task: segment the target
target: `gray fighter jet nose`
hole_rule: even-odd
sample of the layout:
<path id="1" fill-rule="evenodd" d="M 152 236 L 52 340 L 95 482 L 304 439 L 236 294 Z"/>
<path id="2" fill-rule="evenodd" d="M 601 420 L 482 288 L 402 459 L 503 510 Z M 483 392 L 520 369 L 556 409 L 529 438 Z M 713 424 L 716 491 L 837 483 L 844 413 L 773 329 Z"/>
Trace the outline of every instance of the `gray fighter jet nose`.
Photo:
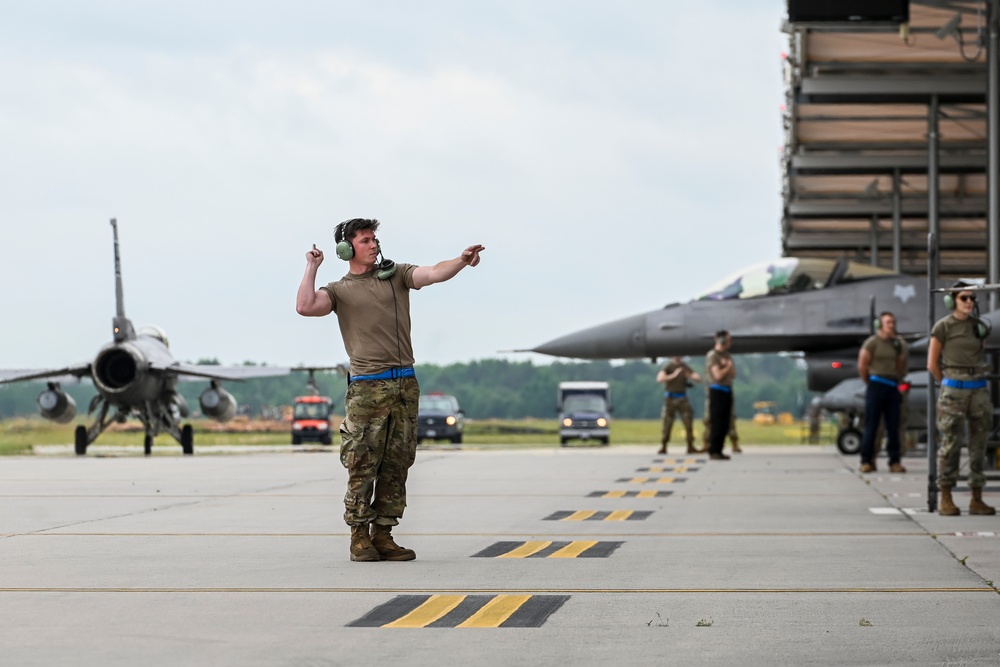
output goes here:
<path id="1" fill-rule="evenodd" d="M 592 359 L 609 359 L 641 357 L 646 356 L 646 314 L 640 314 L 594 327 L 558 338 L 533 348 L 531 351 L 552 356 Z"/>

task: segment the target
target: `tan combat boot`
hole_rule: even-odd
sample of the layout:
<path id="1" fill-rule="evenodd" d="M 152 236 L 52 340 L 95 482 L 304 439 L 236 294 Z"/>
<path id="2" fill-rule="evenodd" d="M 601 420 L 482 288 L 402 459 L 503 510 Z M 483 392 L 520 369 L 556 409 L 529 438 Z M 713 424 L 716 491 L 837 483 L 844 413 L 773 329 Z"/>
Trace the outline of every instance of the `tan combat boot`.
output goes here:
<path id="1" fill-rule="evenodd" d="M 350 557 L 351 561 L 368 562 L 381 560 L 379 551 L 375 548 L 369 535 L 369 524 L 351 525 L 351 534 Z"/>
<path id="2" fill-rule="evenodd" d="M 732 440 L 732 453 L 742 453 L 742 451 L 739 445 L 737 440 L 733 439 Z"/>
<path id="3" fill-rule="evenodd" d="M 947 516 L 956 516 L 961 514 L 960 509 L 954 504 L 951 493 L 951 487 L 943 486 L 940 489 L 941 494 L 938 512 L 940 515 Z"/>
<path id="4" fill-rule="evenodd" d="M 982 487 L 978 488 L 972 488 L 972 498 L 969 509 L 969 515 L 994 515 L 996 512 L 995 508 L 986 504 L 982 500 Z"/>
<path id="5" fill-rule="evenodd" d="M 658 454 L 662 455 L 667 453 L 667 444 L 665 443 L 661 443 L 661 446 L 657 453 Z"/>
<path id="6" fill-rule="evenodd" d="M 377 551 L 382 560 L 391 561 L 406 561 L 415 559 L 415 553 L 413 550 L 401 547 L 395 543 L 391 535 L 392 526 L 373 524 L 372 531 L 371 543 Z"/>
<path id="7" fill-rule="evenodd" d="M 694 454 L 701 453 L 701 450 L 695 448 L 693 441 L 689 442 L 688 441 L 686 453 L 689 454 Z"/>

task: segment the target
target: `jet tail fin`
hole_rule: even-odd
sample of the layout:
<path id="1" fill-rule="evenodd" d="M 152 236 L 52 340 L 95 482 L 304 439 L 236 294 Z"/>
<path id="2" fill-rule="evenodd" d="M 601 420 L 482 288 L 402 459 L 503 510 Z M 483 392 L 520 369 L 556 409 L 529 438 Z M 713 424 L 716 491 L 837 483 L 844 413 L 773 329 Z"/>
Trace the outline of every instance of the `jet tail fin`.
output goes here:
<path id="1" fill-rule="evenodd" d="M 124 310 L 123 289 L 117 225 L 117 220 L 113 217 L 110 221 L 113 231 L 116 298 L 116 314 L 113 320 L 113 330 L 115 343 L 136 338 L 132 323 L 126 318 Z"/>

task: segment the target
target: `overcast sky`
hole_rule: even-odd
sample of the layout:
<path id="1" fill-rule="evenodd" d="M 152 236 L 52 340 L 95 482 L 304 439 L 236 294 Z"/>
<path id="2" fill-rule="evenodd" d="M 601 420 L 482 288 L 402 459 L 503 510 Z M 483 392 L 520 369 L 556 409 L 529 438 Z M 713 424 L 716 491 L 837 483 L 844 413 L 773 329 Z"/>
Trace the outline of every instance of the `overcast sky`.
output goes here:
<path id="1" fill-rule="evenodd" d="M 224 363 L 329 364 L 346 360 L 335 317 L 303 319 L 294 312 L 295 293 L 312 243 L 327 251 L 318 284 L 341 278 L 348 266 L 333 254 L 334 224 L 352 217 L 378 217 L 383 251 L 393 260 L 423 265 L 455 257 L 472 242 L 486 245 L 481 266 L 413 294 L 413 340 L 418 363 L 448 363 L 495 357 L 550 361 L 539 355 L 500 355 L 497 351 L 529 347 L 586 327 L 682 301 L 740 267 L 780 255 L 781 54 L 788 46 L 780 27 L 785 0 L 618 1 L 342 2 L 334 0 L 226 1 L 41 0 L 5 4 L 0 39 L 0 368 L 45 368 L 90 360 L 111 337 L 114 289 L 110 217 L 119 219 L 126 313 L 136 325 L 161 325 L 182 362 L 214 356 Z"/>

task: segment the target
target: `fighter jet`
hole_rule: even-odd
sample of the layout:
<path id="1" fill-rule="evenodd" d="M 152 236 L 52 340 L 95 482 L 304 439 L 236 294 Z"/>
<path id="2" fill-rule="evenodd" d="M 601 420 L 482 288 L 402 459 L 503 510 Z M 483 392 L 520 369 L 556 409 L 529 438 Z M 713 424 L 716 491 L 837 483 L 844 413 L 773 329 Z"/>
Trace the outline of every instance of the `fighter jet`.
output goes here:
<path id="1" fill-rule="evenodd" d="M 147 326 L 136 330 L 125 314 L 117 222 L 112 218 L 116 296 L 116 314 L 113 320 L 113 340 L 100 349 L 93 361 L 55 369 L 29 370 L 0 370 L 0 384 L 46 379 L 49 386 L 38 396 L 37 403 L 42 417 L 60 423 L 69 423 L 76 415 L 75 400 L 60 387 L 61 382 L 91 378 L 97 391 L 88 408 L 88 414 L 96 414 L 92 426 L 78 425 L 75 431 L 75 453 L 84 456 L 88 447 L 112 422 L 124 422 L 130 417 L 139 418 L 145 429 L 144 448 L 146 456 L 151 453 L 154 438 L 161 433 L 169 434 L 179 442 L 185 455 L 193 455 L 193 432 L 191 424 L 180 424 L 191 413 L 186 401 L 176 388 L 178 381 L 184 379 L 209 379 L 211 385 L 200 395 L 199 402 L 203 414 L 222 423 L 235 415 L 237 404 L 233 396 L 220 385 L 223 380 L 241 381 L 248 378 L 285 375 L 294 370 L 309 371 L 312 381 L 312 370 L 329 370 L 328 367 L 299 367 L 295 368 L 260 366 L 221 367 L 183 364 L 173 359 L 166 334 L 159 327 Z"/>
<path id="2" fill-rule="evenodd" d="M 723 280 L 686 303 L 671 303 L 660 309 L 600 325 L 551 340 L 528 351 L 557 356 L 587 359 L 647 358 L 704 354 L 712 347 L 716 330 L 726 329 L 733 335 L 732 353 L 800 352 L 807 363 L 809 390 L 827 391 L 843 380 L 857 377 L 856 363 L 859 346 L 873 331 L 873 320 L 881 310 L 895 313 L 898 333 L 912 339 L 927 335 L 928 290 L 926 280 L 842 259 L 784 258 L 747 267 Z M 923 361 L 915 359 L 916 368 L 924 368 Z"/>

